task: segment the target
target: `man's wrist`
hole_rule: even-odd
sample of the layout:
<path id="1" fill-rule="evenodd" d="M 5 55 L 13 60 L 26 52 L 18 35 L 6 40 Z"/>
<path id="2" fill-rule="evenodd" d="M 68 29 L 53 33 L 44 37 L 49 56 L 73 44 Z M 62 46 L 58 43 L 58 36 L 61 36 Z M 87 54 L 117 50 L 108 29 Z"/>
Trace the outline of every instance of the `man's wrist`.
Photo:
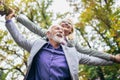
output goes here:
<path id="1" fill-rule="evenodd" d="M 115 62 L 116 62 L 116 59 L 114 55 L 112 55 L 111 58 L 112 61 Z"/>
<path id="2" fill-rule="evenodd" d="M 112 61 L 116 63 L 120 63 L 120 60 L 119 62 L 115 55 L 112 55 L 111 58 Z"/>

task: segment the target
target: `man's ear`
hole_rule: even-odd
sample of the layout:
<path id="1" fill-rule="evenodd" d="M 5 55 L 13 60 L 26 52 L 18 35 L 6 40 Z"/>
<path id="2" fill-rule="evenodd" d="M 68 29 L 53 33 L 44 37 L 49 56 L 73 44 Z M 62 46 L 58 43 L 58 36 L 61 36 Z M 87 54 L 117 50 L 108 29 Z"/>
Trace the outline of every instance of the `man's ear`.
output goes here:
<path id="1" fill-rule="evenodd" d="M 46 35 L 48 36 L 46 37 L 50 37 L 50 31 L 47 31 Z"/>

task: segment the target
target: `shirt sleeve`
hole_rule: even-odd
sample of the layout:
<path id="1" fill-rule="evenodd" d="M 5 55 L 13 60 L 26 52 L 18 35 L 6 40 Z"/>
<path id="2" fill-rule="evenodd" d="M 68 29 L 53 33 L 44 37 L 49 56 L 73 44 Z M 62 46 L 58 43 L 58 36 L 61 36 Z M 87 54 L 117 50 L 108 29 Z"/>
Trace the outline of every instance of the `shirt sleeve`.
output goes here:
<path id="1" fill-rule="evenodd" d="M 25 15 L 21 14 L 16 17 L 16 18 L 18 22 L 22 24 L 28 29 L 32 32 L 42 37 L 46 37 L 46 34 L 47 30 L 42 28 L 39 26 L 39 27 L 34 23 L 28 19 Z"/>

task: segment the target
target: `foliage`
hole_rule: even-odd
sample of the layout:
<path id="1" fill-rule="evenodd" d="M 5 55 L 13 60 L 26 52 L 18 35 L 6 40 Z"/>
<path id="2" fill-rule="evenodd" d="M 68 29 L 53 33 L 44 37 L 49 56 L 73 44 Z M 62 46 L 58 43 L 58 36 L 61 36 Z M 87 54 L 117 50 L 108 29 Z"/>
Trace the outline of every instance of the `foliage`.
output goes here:
<path id="1" fill-rule="evenodd" d="M 118 7 L 114 7 L 115 3 L 114 0 L 81 0 L 83 6 L 83 10 L 79 17 L 79 21 L 80 22 L 76 23 L 76 27 L 80 32 L 85 41 L 90 48 L 98 49 L 98 48 L 101 44 L 105 44 L 101 47 L 103 47 L 105 51 L 112 54 L 116 54 L 120 53 L 120 35 L 119 37 L 120 31 L 120 25 L 119 27 L 120 18 L 119 20 L 120 14 L 120 8 Z M 85 70 L 85 76 L 89 78 L 87 79 L 94 80 L 100 78 L 102 80 L 118 80 L 120 79 L 119 76 L 120 71 L 118 67 L 120 66 L 120 65 L 116 64 L 112 65 L 114 66 L 100 67 L 92 67 L 86 66 L 82 68 L 84 73 Z M 92 32 L 90 33 L 85 30 L 88 28 L 90 28 Z M 92 43 L 94 44 L 91 44 Z"/>

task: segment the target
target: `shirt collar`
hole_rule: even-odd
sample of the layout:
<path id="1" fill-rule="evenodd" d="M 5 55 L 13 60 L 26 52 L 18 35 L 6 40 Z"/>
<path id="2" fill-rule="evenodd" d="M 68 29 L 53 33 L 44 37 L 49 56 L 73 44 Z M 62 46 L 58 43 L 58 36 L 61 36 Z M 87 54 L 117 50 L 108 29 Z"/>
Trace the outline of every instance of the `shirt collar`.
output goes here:
<path id="1" fill-rule="evenodd" d="M 54 48 L 48 40 L 48 44 L 47 42 L 46 47 L 47 48 L 58 50 L 62 50 L 62 46 L 60 45 L 59 44 L 58 48 Z"/>

